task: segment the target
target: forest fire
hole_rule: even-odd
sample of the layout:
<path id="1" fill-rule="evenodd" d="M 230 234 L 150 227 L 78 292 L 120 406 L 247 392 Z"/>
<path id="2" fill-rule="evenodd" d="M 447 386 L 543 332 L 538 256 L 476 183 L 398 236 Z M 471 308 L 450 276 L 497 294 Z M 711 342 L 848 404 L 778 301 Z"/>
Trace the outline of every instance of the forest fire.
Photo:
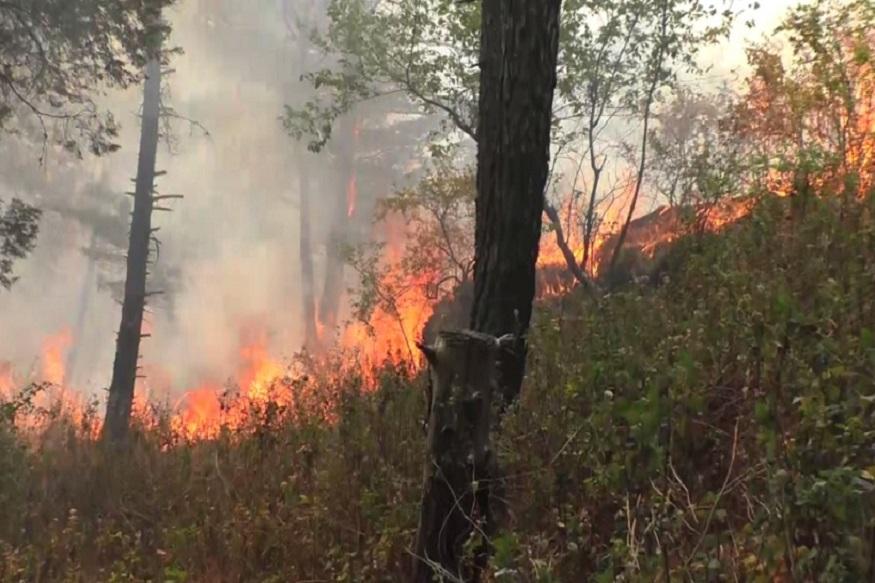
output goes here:
<path id="1" fill-rule="evenodd" d="M 66 366 L 64 361 L 66 353 L 71 346 L 73 341 L 72 334 L 69 328 L 65 328 L 59 332 L 46 338 L 42 343 L 41 354 L 41 381 L 55 385 L 63 386 L 66 379 Z"/>
<path id="2" fill-rule="evenodd" d="M 12 397 L 16 384 L 13 375 L 13 369 L 11 363 L 0 361 L 0 399 L 8 399 Z"/>
<path id="3" fill-rule="evenodd" d="M 355 173 L 353 173 L 348 182 L 346 191 L 347 197 L 347 214 L 348 218 L 352 218 L 355 215 L 358 196 L 358 192 L 357 177 Z"/>
<path id="4" fill-rule="evenodd" d="M 339 333 L 338 350 L 355 360 L 355 371 L 367 387 L 376 387 L 379 368 L 389 364 L 412 371 L 422 366 L 422 357 L 416 345 L 438 302 L 446 296 L 436 292 L 442 274 L 404 269 L 405 248 L 409 241 L 408 227 L 403 221 L 388 218 L 382 226 L 386 240 L 375 290 L 377 297 L 366 321 L 352 320 Z M 244 426 L 251 408 L 272 404 L 287 408 L 295 404 L 295 391 L 303 390 L 306 384 L 290 383 L 291 371 L 274 356 L 266 326 L 242 326 L 234 374 L 227 384 L 218 378 L 203 380 L 174 400 L 170 427 L 184 439 L 211 439 L 223 428 L 236 429 Z M 53 399 L 78 422 L 85 409 L 66 385 L 65 356 L 74 340 L 69 329 L 63 329 L 42 341 L 38 380 L 52 387 L 39 400 L 47 406 Z M 677 208 L 661 208 L 651 214 L 635 220 L 630 226 L 627 245 L 651 257 L 657 248 L 677 238 L 684 230 L 683 213 Z M 538 264 L 540 297 L 548 297 L 567 292 L 575 285 L 555 237 L 545 232 Z M 148 402 L 173 393 L 171 377 L 157 367 L 147 364 L 143 370 L 146 380 L 138 385 L 133 415 L 142 426 L 150 426 L 156 422 Z M 718 230 L 749 213 L 750 203 L 729 200 L 697 211 L 697 222 L 705 229 Z M 590 254 L 591 275 L 596 276 L 617 231 L 623 208 L 606 210 L 599 230 L 593 238 Z M 565 206 L 563 221 L 568 224 L 568 243 L 579 263 L 584 256 L 582 229 L 572 227 L 580 221 L 570 204 Z M 0 394 L 10 395 L 17 386 L 11 366 L 2 365 L 0 369 Z M 329 368 L 327 360 L 317 356 L 314 365 Z M 99 435 L 99 422 L 95 421 L 94 435 Z M 353 176 L 350 191 L 356 187 Z"/>
<path id="5" fill-rule="evenodd" d="M 0 362 L 0 401 L 15 402 L 15 424 L 22 428 L 39 429 L 46 426 L 46 422 L 59 417 L 65 418 L 77 426 L 83 427 L 88 424 L 83 423 L 89 411 L 88 403 L 83 395 L 68 385 L 67 373 L 65 360 L 74 340 L 70 330 L 66 328 L 48 336 L 41 342 L 41 352 L 37 370 L 29 375 L 18 374 L 10 362 Z M 96 430 L 88 435 L 95 438 L 98 434 Z"/>
<path id="6" fill-rule="evenodd" d="M 223 426 L 236 429 L 244 422 L 247 409 L 252 405 L 263 405 L 270 403 L 286 406 L 291 405 L 293 397 L 289 392 L 276 390 L 278 382 L 287 376 L 287 370 L 271 356 L 266 330 L 259 328 L 248 328 L 241 335 L 238 368 L 233 383 L 237 391 L 227 404 L 223 404 L 221 397 L 224 391 L 221 383 L 214 381 L 206 381 L 194 389 L 185 392 L 175 405 L 175 412 L 172 422 L 173 429 L 186 438 L 210 438 Z"/>

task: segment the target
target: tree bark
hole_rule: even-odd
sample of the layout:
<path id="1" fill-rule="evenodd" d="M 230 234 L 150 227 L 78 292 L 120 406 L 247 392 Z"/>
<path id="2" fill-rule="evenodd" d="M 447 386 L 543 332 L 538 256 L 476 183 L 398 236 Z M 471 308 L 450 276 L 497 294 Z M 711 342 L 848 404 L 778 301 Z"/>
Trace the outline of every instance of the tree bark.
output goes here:
<path id="1" fill-rule="evenodd" d="M 299 250 L 301 277 L 302 301 L 305 334 L 304 347 L 310 350 L 318 349 L 320 341 L 317 325 L 316 302 L 312 242 L 310 200 L 311 179 L 308 167 L 307 153 L 302 152 L 300 156 L 301 163 L 299 169 L 299 194 L 300 210 L 299 227 L 300 231 Z"/>
<path id="2" fill-rule="evenodd" d="M 479 578 L 478 565 L 464 563 L 464 546 L 469 537 L 488 517 L 488 485 L 494 474 L 490 443 L 493 391 L 496 381 L 498 356 L 503 346 L 493 336 L 471 332 L 441 332 L 433 347 L 422 347 L 430 363 L 432 395 L 430 409 L 423 495 L 416 543 L 413 580 L 417 583 L 431 583 L 436 575 L 453 580 L 471 581 Z"/>
<path id="3" fill-rule="evenodd" d="M 482 0 L 480 108 L 479 112 L 474 291 L 471 325 L 475 332 L 441 334 L 435 348 L 423 348 L 431 365 L 432 395 L 428 442 L 429 446 L 414 566 L 415 583 L 431 582 L 435 575 L 467 581 L 478 581 L 488 562 L 488 538 L 495 530 L 490 494 L 496 472 L 488 444 L 493 408 L 509 403 L 518 396 L 523 377 L 526 354 L 526 336 L 531 318 L 549 164 L 553 93 L 555 88 L 561 0 Z M 480 538 L 472 561 L 466 565 L 462 556 L 465 543 L 473 536 Z"/>
<path id="4" fill-rule="evenodd" d="M 137 373 L 143 316 L 147 296 L 146 283 L 152 233 L 151 222 L 154 200 L 153 196 L 159 127 L 161 76 L 160 45 L 146 67 L 140 146 L 126 270 L 125 290 L 111 383 L 110 387 L 103 433 L 103 441 L 118 442 L 124 440 L 128 432 Z"/>
<path id="5" fill-rule="evenodd" d="M 536 270 L 545 201 L 544 192 L 549 170 L 550 140 L 553 95 L 555 90 L 561 0 L 484 0 L 482 9 L 481 66 L 478 143 L 478 193 L 476 204 L 475 288 L 471 324 L 474 330 L 498 337 L 510 333 L 518 338 L 513 356 L 502 364 L 501 386 L 504 400 L 509 403 L 518 395 L 522 381 L 526 356 L 526 333 L 530 323 L 535 292 Z"/>
<path id="6" fill-rule="evenodd" d="M 304 320 L 304 347 L 309 350 L 317 350 L 320 343 L 319 331 L 317 324 L 317 313 L 311 225 L 311 192 L 312 184 L 309 166 L 313 162 L 312 157 L 305 148 L 301 147 L 298 154 L 299 166 L 299 253 L 301 280 L 302 312 Z M 309 38 L 299 30 L 297 39 L 298 49 L 299 68 L 302 74 L 309 70 Z"/>
<path id="7" fill-rule="evenodd" d="M 351 117 L 344 120 L 340 133 L 345 139 L 339 145 L 339 161 L 341 184 L 337 189 L 337 197 L 332 211 L 332 221 L 327 243 L 327 252 L 324 283 L 319 308 L 319 321 L 327 331 L 334 331 L 337 326 L 340 303 L 344 290 L 344 275 L 345 259 L 342 252 L 348 239 L 349 215 L 348 198 L 350 186 L 355 184 L 356 177 L 355 158 L 355 122 Z"/>

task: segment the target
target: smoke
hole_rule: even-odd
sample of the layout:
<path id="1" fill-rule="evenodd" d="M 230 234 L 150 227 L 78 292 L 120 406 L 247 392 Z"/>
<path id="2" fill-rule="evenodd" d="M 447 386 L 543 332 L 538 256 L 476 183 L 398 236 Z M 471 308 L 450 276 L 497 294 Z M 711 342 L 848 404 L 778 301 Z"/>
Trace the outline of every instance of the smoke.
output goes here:
<path id="1" fill-rule="evenodd" d="M 305 163 L 311 175 L 311 224 L 318 294 L 326 259 L 326 243 L 336 203 L 348 214 L 347 182 L 338 170 L 341 147 L 300 160 L 300 148 L 285 134 L 280 118 L 284 104 L 303 104 L 312 89 L 299 79 L 298 50 L 289 37 L 290 7 L 298 8 L 294 0 L 185 0 L 166 15 L 175 30 L 170 43 L 185 50 L 173 58 L 167 99 L 177 113 L 200 123 L 211 133 L 208 138 L 184 122 L 175 123 L 175 140 L 159 149 L 159 194 L 185 194 L 185 200 L 169 202 L 175 212 L 155 214 L 161 242 L 159 262 L 153 268 L 149 287 L 166 293 L 155 297 L 144 326 L 151 337 L 144 341 L 142 362 L 151 388 L 180 392 L 207 381 L 222 383 L 244 364 L 240 349 L 247 330 L 259 329 L 275 358 L 290 357 L 303 343 L 299 257 L 298 169 Z M 75 159 L 64 153 L 50 152 L 44 165 L 40 165 L 41 144 L 20 137 L 0 136 L 0 199 L 18 196 L 45 209 L 36 251 L 17 265 L 18 283 L 8 292 L 0 291 L 0 371 L 10 362 L 21 377 L 40 375 L 39 355 L 46 339 L 69 329 L 70 343 L 65 345 L 66 383 L 87 394 L 101 395 L 109 383 L 120 312 L 118 301 L 129 222 L 131 181 L 136 170 L 141 87 L 106 94 L 104 102 L 122 124 L 121 151 L 103 158 Z M 353 229 L 366 234 L 374 199 L 389 192 L 400 173 L 386 170 L 405 166 L 404 153 L 393 158 L 381 144 L 372 144 L 363 136 L 361 150 L 383 152 L 373 165 L 378 177 L 361 168 Z M 729 63 L 725 53 L 714 48 L 713 63 Z"/>
<path id="2" fill-rule="evenodd" d="M 161 242 L 159 259 L 150 276 L 150 288 L 166 292 L 153 301 L 145 328 L 152 336 L 143 343 L 143 363 L 175 390 L 185 389 L 205 378 L 224 380 L 238 368 L 241 329 L 259 327 L 278 356 L 290 356 L 301 344 L 298 262 L 298 218 L 295 144 L 284 132 L 280 118 L 283 104 L 304 101 L 308 89 L 296 67 L 296 48 L 288 39 L 280 4 L 265 0 L 247 3 L 216 1 L 186 1 L 166 15 L 175 29 L 171 42 L 185 51 L 173 58 L 168 100 L 177 113 L 200 123 L 209 131 L 209 138 L 184 122 L 175 123 L 173 149 L 164 144 L 159 151 L 159 194 L 185 194 L 185 200 L 169 202 L 173 213 L 157 213 L 154 220 Z M 120 152 L 100 159 L 77 160 L 53 151 L 41 167 L 39 145 L 4 135 L 0 145 L 0 198 L 18 196 L 46 210 L 36 251 L 17 265 L 18 283 L 8 292 L 0 293 L 0 361 L 10 361 L 21 377 L 39 375 L 38 356 L 46 338 L 68 329 L 72 339 L 66 350 L 66 383 L 84 392 L 99 395 L 109 383 L 120 311 L 118 303 L 129 221 L 131 181 L 136 169 L 141 87 L 107 94 L 104 102 L 123 124 Z M 332 209 L 324 192 L 313 197 L 313 226 L 317 266 Z M 329 155 L 323 163 L 309 169 L 320 188 L 334 188 Z"/>

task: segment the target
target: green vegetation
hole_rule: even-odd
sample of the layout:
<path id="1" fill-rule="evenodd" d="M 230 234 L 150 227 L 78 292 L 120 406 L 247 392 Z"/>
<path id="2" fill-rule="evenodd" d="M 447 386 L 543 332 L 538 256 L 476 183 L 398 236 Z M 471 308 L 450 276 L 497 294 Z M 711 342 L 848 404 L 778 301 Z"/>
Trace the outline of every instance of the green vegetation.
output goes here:
<path id="1" fill-rule="evenodd" d="M 863 581 L 872 575 L 875 516 L 875 300 L 871 293 L 875 270 L 874 198 L 843 205 L 840 198 L 763 199 L 752 215 L 722 235 L 691 236 L 675 246 L 660 285 L 632 285 L 596 300 L 574 295 L 541 304 L 533 334 L 527 384 L 522 399 L 505 418 L 499 437 L 505 524 L 495 541 L 494 578 L 500 581 L 658 580 L 667 567 L 676 580 Z M 58 418 L 30 445 L 9 426 L 13 406 L 6 405 L 0 444 L 0 580 L 341 581 L 398 581 L 407 570 L 419 501 L 424 441 L 422 380 L 386 369 L 375 393 L 361 391 L 356 379 L 311 382 L 297 412 L 275 408 L 253 411 L 247 429 L 207 442 L 179 444 L 166 426 L 140 431 L 126 460 L 112 460 L 78 428 Z M 318 404 L 338 403 L 330 413 Z"/>

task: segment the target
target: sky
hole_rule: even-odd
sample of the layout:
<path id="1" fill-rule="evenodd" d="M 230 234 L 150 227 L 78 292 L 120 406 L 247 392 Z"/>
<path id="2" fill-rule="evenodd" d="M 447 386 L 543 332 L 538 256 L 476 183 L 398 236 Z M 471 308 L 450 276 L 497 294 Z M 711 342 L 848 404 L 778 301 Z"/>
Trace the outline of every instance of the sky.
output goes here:
<path id="1" fill-rule="evenodd" d="M 176 111 L 205 125 L 208 137 L 179 124 L 175 152 L 161 147 L 158 167 L 168 173 L 159 180 L 160 193 L 184 193 L 185 199 L 174 204 L 176 212 L 155 217 L 162 240 L 160 268 L 172 285 L 172 302 L 156 306 L 147 323 L 153 339 L 144 343 L 144 363 L 161 366 L 153 376 L 174 389 L 189 387 L 207 378 L 221 382 L 236 367 L 241 329 L 265 329 L 277 357 L 290 356 L 299 346 L 298 220 L 295 146 L 278 121 L 284 104 L 301 96 L 281 10 L 282 0 L 259 0 L 260 12 L 237 0 L 186 0 L 169 15 L 175 29 L 173 42 L 186 50 L 174 60 L 169 97 Z M 140 88 L 109 94 L 104 101 L 123 124 L 120 153 L 101 159 L 71 160 L 55 153 L 40 167 L 37 152 L 17 151 L 0 164 L 0 198 L 17 194 L 46 208 L 37 250 L 17 267 L 20 280 L 9 293 L 0 290 L 0 361 L 11 361 L 23 375 L 36 370 L 39 355 L 48 338 L 68 330 L 73 354 L 67 357 L 69 385 L 99 396 L 109 380 L 120 308 L 101 281 L 121 278 L 121 270 L 92 263 L 82 251 L 91 245 L 91 225 L 100 217 L 124 226 L 125 196 L 136 166 Z M 772 29 L 791 0 L 762 0 L 754 31 L 739 27 L 726 45 L 705 52 L 703 61 L 714 66 L 706 81 L 731 79 L 733 70 L 744 63 L 744 43 Z M 317 209 L 313 222 L 317 239 L 328 211 Z M 315 166 L 318 186 L 328 188 L 333 178 Z M 73 217 L 70 208 L 84 212 L 86 219 Z"/>

